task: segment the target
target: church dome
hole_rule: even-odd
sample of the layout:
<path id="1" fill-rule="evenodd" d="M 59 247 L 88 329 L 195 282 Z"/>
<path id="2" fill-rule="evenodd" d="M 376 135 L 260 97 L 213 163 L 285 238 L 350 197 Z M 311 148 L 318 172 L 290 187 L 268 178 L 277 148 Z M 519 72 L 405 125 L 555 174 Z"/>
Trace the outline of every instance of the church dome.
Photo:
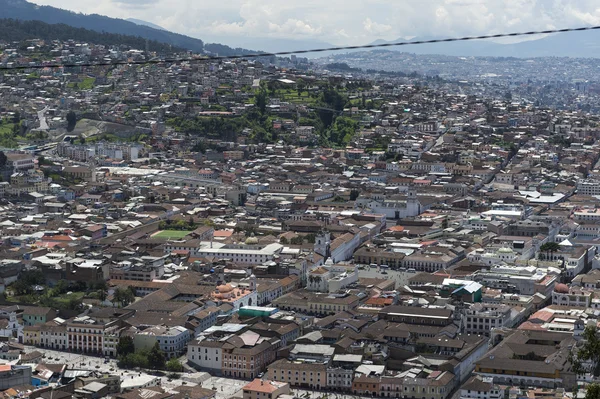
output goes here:
<path id="1" fill-rule="evenodd" d="M 569 293 L 569 289 L 567 285 L 566 284 L 558 283 L 560 284 L 556 284 L 554 288 L 554 292 L 563 294 L 567 294 Z"/>
<path id="2" fill-rule="evenodd" d="M 217 291 L 222 294 L 228 293 L 232 291 L 233 291 L 234 288 L 229 284 L 224 284 L 216 287 Z"/>

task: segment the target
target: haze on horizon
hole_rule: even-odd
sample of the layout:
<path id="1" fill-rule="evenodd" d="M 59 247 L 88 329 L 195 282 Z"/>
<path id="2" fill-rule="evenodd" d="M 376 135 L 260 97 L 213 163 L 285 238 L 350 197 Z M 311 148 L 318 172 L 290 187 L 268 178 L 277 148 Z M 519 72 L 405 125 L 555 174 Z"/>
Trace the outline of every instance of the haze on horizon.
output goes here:
<path id="1" fill-rule="evenodd" d="M 353 45 L 370 43 L 377 39 L 394 40 L 405 37 L 422 36 L 446 36 L 485 34 L 594 25 L 600 25 L 600 7 L 597 0 L 398 0 L 394 1 L 374 0 L 289 0 L 285 3 L 278 0 L 230 0 L 222 2 L 197 0 L 32 0 L 36 4 L 52 6 L 88 14 L 95 13 L 117 18 L 134 18 L 154 23 L 171 31 L 199 38 L 209 42 L 217 42 L 237 46 L 247 45 L 251 40 L 270 39 L 286 39 L 332 43 L 338 45 Z"/>

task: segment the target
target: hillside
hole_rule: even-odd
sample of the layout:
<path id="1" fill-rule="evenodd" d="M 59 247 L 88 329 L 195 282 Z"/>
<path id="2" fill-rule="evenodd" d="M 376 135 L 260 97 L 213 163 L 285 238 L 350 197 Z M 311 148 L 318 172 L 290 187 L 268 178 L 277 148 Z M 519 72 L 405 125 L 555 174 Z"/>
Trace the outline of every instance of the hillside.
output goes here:
<path id="1" fill-rule="evenodd" d="M 482 56 L 527 58 L 532 57 L 548 57 L 557 56 L 562 57 L 595 58 L 599 57 L 598 49 L 600 48 L 598 41 L 600 37 L 600 32 L 594 31 L 582 31 L 533 37 L 527 41 L 507 44 L 495 42 L 490 40 L 474 40 L 470 41 L 390 47 L 386 50 L 405 52 L 417 54 L 437 54 L 453 56 Z M 379 44 L 399 42 L 406 42 L 407 40 L 400 38 L 393 41 L 378 40 L 370 44 Z M 437 39 L 437 37 L 415 37 L 408 42 Z"/>
<path id="2" fill-rule="evenodd" d="M 22 0 L 0 0 L 0 17 L 29 21 L 33 20 L 40 21 L 50 24 L 65 24 L 73 27 L 86 29 L 98 32 L 103 32 L 121 35 L 136 36 L 197 52 L 203 52 L 204 44 L 202 40 L 191 37 L 149 27 L 124 20 L 95 14 L 86 15 L 48 6 L 41 6 Z M 80 39 L 80 37 L 70 37 Z"/>
<path id="3" fill-rule="evenodd" d="M 12 42 L 32 39 L 55 40 L 59 40 L 63 41 L 76 38 L 77 40 L 102 45 L 126 45 L 133 48 L 140 49 L 146 49 L 146 39 L 139 37 L 119 34 L 103 33 L 81 28 L 72 27 L 65 24 L 49 24 L 38 21 L 22 21 L 11 19 L 0 19 L 0 41 Z M 154 51 L 160 53 L 169 53 L 183 50 L 183 49 L 153 40 L 147 43 L 150 51 Z"/>

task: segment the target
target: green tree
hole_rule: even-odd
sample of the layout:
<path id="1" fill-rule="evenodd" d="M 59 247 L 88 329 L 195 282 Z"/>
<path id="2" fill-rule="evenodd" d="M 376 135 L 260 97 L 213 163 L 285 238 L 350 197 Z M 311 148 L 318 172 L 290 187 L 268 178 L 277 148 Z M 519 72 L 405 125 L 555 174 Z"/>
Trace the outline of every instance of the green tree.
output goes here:
<path id="1" fill-rule="evenodd" d="M 331 129 L 330 134 L 330 142 L 335 145 L 344 146 L 348 144 L 352 139 L 358 127 L 358 123 L 354 120 L 352 118 L 340 116 L 341 117 L 336 118 Z"/>
<path id="2" fill-rule="evenodd" d="M 71 132 L 72 131 L 73 131 L 77 122 L 77 117 L 74 111 L 69 111 L 66 116 L 67 124 L 67 131 Z"/>
<path id="3" fill-rule="evenodd" d="M 135 350 L 133 338 L 130 336 L 121 336 L 117 344 L 117 355 L 121 356 L 125 356 L 131 353 L 134 353 Z"/>
<path id="4" fill-rule="evenodd" d="M 160 348 L 158 342 L 156 342 L 148 354 L 148 363 L 150 368 L 157 369 L 164 369 L 166 360 L 164 352 Z"/>
<path id="5" fill-rule="evenodd" d="M 586 390 L 585 399 L 600 399 L 600 384 L 596 383 L 590 383 L 586 388 Z"/>
<path id="6" fill-rule="evenodd" d="M 540 251 L 545 253 L 547 258 L 549 254 L 551 254 L 560 250 L 560 246 L 558 243 L 554 242 L 548 242 L 540 246 Z"/>
<path id="7" fill-rule="evenodd" d="M 354 201 L 359 197 L 360 193 L 360 191 L 356 189 L 352 189 L 349 196 L 350 200 L 350 201 Z"/>
<path id="8" fill-rule="evenodd" d="M 261 115 L 265 114 L 266 110 L 267 100 L 267 93 L 266 91 L 262 86 L 256 94 L 254 99 L 255 104 Z"/>
<path id="9" fill-rule="evenodd" d="M 166 364 L 166 368 L 168 371 L 175 372 L 182 372 L 183 370 L 183 366 L 180 361 L 176 358 L 171 358 Z"/>
<path id="10" fill-rule="evenodd" d="M 123 307 L 127 306 L 135 300 L 135 296 L 132 292 L 131 290 L 120 287 L 119 287 L 115 290 L 114 295 L 114 302 L 118 303 Z"/>
<path id="11" fill-rule="evenodd" d="M 287 245 L 289 244 L 289 240 L 285 237 L 281 237 L 279 241 L 281 242 L 279 243 L 283 245 Z"/>
<path id="12" fill-rule="evenodd" d="M 0 151 L 0 168 L 4 167 L 6 165 L 7 159 L 6 154 L 2 151 Z"/>
<path id="13" fill-rule="evenodd" d="M 598 337 L 598 329 L 594 326 L 587 326 L 582 334 L 583 342 L 577 353 L 577 361 L 573 363 L 573 371 L 578 374 L 582 373 L 581 362 L 588 361 L 592 363 L 592 374 L 596 377 L 600 376 L 600 340 Z"/>

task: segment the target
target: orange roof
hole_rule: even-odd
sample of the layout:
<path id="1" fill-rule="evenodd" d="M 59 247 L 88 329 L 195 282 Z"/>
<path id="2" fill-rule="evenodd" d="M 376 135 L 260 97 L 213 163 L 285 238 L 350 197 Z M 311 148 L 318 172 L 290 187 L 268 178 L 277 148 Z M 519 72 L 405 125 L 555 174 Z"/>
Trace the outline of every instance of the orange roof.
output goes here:
<path id="1" fill-rule="evenodd" d="M 66 235 L 55 235 L 53 236 L 46 236 L 42 237 L 42 240 L 45 241 L 71 241 L 75 240 L 71 237 Z"/>
<path id="2" fill-rule="evenodd" d="M 272 393 L 276 391 L 283 383 L 267 380 L 255 379 L 243 387 L 243 390 L 248 390 L 256 392 L 268 393 Z"/>
<path id="3" fill-rule="evenodd" d="M 215 230 L 213 236 L 216 237 L 229 237 L 233 234 L 233 230 Z"/>
<path id="4" fill-rule="evenodd" d="M 393 226 L 388 229 L 388 231 L 396 232 L 400 232 L 404 231 L 404 227 L 402 226 L 396 225 L 398 226 Z"/>
<path id="5" fill-rule="evenodd" d="M 389 298 L 377 298 L 371 297 L 373 298 L 369 298 L 366 302 L 366 304 L 370 305 L 379 306 L 383 306 L 392 305 L 393 303 L 393 299 Z"/>
<path id="6" fill-rule="evenodd" d="M 0 365 L 0 371 L 10 371 L 11 369 L 11 365 Z"/>
<path id="7" fill-rule="evenodd" d="M 551 320 L 554 316 L 554 313 L 543 309 L 536 312 L 531 316 L 530 317 L 528 321 L 539 320 L 542 322 L 547 322 Z"/>

